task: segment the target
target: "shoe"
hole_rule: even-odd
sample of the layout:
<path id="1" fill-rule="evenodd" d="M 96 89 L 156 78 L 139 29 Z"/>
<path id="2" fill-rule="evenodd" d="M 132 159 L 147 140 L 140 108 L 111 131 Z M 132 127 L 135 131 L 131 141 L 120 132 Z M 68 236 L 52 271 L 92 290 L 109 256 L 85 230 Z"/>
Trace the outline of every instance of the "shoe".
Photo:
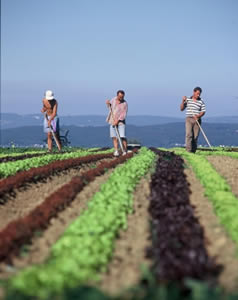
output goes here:
<path id="1" fill-rule="evenodd" d="M 128 152 L 123 152 L 122 154 L 124 157 L 127 153 Z"/>
<path id="2" fill-rule="evenodd" d="M 113 154 L 116 158 L 117 156 L 118 158 L 119 154 L 118 150 L 115 150 Z"/>

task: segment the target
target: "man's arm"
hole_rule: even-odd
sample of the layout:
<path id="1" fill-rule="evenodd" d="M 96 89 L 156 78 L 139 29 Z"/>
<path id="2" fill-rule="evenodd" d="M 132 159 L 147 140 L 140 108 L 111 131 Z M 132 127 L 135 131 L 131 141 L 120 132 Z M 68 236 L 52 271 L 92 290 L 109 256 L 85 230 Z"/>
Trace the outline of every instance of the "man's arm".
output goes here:
<path id="1" fill-rule="evenodd" d="M 180 110 L 183 111 L 186 107 L 186 102 L 187 98 L 185 95 L 182 99 L 182 102 L 180 106 Z"/>
<path id="2" fill-rule="evenodd" d="M 107 120 L 108 122 L 111 116 L 113 121 L 113 124 L 111 125 L 116 126 L 118 125 L 118 121 L 113 114 L 112 116 L 111 115 L 111 111 L 108 116 Z M 111 101 L 110 100 L 106 100 L 106 104 L 108 108 L 112 105 Z"/>
<path id="3" fill-rule="evenodd" d="M 193 117 L 196 119 L 197 120 L 204 116 L 206 112 L 206 108 L 204 103 L 203 101 L 201 108 L 201 112 Z"/>

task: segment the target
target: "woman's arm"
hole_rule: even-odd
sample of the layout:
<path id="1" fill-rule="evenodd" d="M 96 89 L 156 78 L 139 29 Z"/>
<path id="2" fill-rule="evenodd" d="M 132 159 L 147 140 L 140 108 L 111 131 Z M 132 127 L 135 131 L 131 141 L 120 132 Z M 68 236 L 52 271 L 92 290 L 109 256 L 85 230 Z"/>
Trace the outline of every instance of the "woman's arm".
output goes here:
<path id="1" fill-rule="evenodd" d="M 44 102 L 44 99 L 42 100 L 43 104 L 43 109 L 42 107 L 41 111 L 43 114 L 47 109 Z"/>

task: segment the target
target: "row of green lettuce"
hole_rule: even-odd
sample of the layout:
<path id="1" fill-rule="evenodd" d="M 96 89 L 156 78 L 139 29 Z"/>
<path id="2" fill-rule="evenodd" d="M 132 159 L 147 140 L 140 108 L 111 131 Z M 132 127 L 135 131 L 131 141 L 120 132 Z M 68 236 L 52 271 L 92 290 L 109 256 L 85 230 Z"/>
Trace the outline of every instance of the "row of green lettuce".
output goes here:
<path id="1" fill-rule="evenodd" d="M 47 151 L 46 149 L 42 148 L 24 147 L 21 148 L 17 147 L 10 148 L 0 147 L 0 157 L 5 156 L 9 156 L 20 155 L 36 153 L 43 153 Z"/>
<path id="2" fill-rule="evenodd" d="M 0 153 L 0 158 L 12 157 L 16 157 L 24 155 L 27 155 L 32 154 L 30 155 L 38 154 L 42 154 L 43 156 L 44 152 L 46 155 L 47 153 L 46 149 L 45 151 L 32 151 L 26 152 L 20 153 L 22 152 L 16 153 Z"/>
<path id="3" fill-rule="evenodd" d="M 197 177 L 205 188 L 205 194 L 212 202 L 216 213 L 222 223 L 233 240 L 238 244 L 238 220 L 237 216 L 238 212 L 238 198 L 233 194 L 230 186 L 227 182 L 215 169 L 212 165 L 206 158 L 203 154 L 201 155 L 189 153 L 183 150 L 177 150 L 175 154 L 180 154 L 192 167 Z"/>
<path id="4" fill-rule="evenodd" d="M 204 282 L 203 281 L 187 279 L 185 282 L 183 287 L 179 286 L 175 283 L 168 284 L 157 281 L 154 273 L 149 270 L 144 269 L 142 272 L 140 281 L 135 285 L 127 289 L 121 291 L 116 295 L 110 295 L 99 289 L 93 286 L 85 285 L 78 285 L 77 287 L 64 289 L 62 293 L 56 297 L 49 296 L 43 299 L 46 300 L 86 300 L 160 300 L 232 300 L 238 300 L 238 291 L 227 291 L 220 286 L 211 286 Z M 39 298 L 16 293 L 8 293 L 4 300 L 38 300 Z"/>
<path id="5" fill-rule="evenodd" d="M 9 162 L 5 162 L 0 164 L 0 178 L 9 177 L 7 176 L 15 175 L 17 172 L 22 171 L 28 170 L 33 167 L 38 167 L 43 166 L 55 161 L 59 160 L 63 160 L 71 158 L 76 158 L 84 156 L 96 154 L 89 150 L 79 149 L 79 150 L 72 152 L 50 154 L 37 157 L 29 158 L 22 160 L 13 161 Z M 102 151 L 98 151 L 97 154 L 108 153 L 112 152 L 112 148 L 108 150 Z"/>
<path id="6" fill-rule="evenodd" d="M 238 159 L 238 152 L 236 152 L 228 151 L 217 148 L 213 147 L 215 148 L 211 148 L 215 151 L 211 151 L 199 150 L 199 147 L 198 150 L 197 149 L 196 154 L 198 154 L 202 156 L 219 155 L 223 156 L 227 156 Z M 185 153 L 186 150 L 182 148 L 171 148 L 168 150 L 173 151 L 175 151 L 177 153 Z M 169 149 L 159 148 L 162 150 L 167 150 Z"/>
<path id="7" fill-rule="evenodd" d="M 62 236 L 51 249 L 49 259 L 43 264 L 30 267 L 24 270 L 10 280 L 7 284 L 8 295 L 12 293 L 30 297 L 36 296 L 41 299 L 46 299 L 62 293 L 67 288 L 73 288 L 90 280 L 95 280 L 99 279 L 99 274 L 106 269 L 108 263 L 112 255 L 114 247 L 114 243 L 120 229 L 127 229 L 127 214 L 132 212 L 133 208 L 133 192 L 138 182 L 152 167 L 157 156 L 151 151 L 143 147 L 139 153 L 125 163 L 119 166 L 114 170 L 105 183 L 101 185 L 100 189 L 89 202 L 88 207 L 66 230 Z"/>
<path id="8" fill-rule="evenodd" d="M 48 152 L 47 148 L 32 148 L 28 147 L 22 148 L 1 148 L 0 146 L 0 158 L 9 157 L 15 157 L 23 155 L 34 154 L 47 154 Z M 80 150 L 87 150 L 94 151 L 100 149 L 98 148 L 88 148 L 70 147 L 63 147 L 61 151 L 62 152 L 72 152 Z M 58 149 L 57 148 L 53 148 L 53 153 L 58 153 Z"/>
<path id="9" fill-rule="evenodd" d="M 220 155 L 224 156 L 227 156 L 238 159 L 238 152 L 230 152 L 224 151 L 220 150 L 222 151 L 197 151 L 196 153 L 202 156 L 209 156 L 213 155 L 222 156 Z"/>

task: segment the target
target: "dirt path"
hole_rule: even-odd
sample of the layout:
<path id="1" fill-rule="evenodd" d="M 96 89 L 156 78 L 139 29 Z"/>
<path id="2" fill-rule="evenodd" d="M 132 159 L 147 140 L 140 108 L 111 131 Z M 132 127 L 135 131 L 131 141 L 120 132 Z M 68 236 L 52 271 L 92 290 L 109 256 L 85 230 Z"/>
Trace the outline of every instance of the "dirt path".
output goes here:
<path id="1" fill-rule="evenodd" d="M 225 287 L 228 291 L 233 290 L 238 288 L 238 264 L 237 249 L 235 244 L 229 237 L 214 212 L 212 204 L 204 195 L 204 190 L 198 179 L 196 177 L 191 168 L 186 168 L 185 172 L 187 179 L 190 184 L 190 188 L 191 192 L 190 199 L 191 203 L 195 208 L 195 213 L 204 229 L 207 242 L 207 250 L 209 255 L 216 258 L 217 264 L 221 264 L 224 268 L 218 280 L 221 285 Z"/>
<path id="2" fill-rule="evenodd" d="M 116 242 L 113 257 L 109 265 L 108 270 L 102 277 L 101 281 L 98 285 L 99 288 L 110 294 L 116 294 L 138 283 L 141 277 L 141 265 L 149 265 L 149 261 L 145 257 L 145 252 L 150 244 L 149 238 L 150 234 L 149 225 L 149 217 L 148 210 L 149 202 L 148 198 L 150 193 L 150 185 L 149 187 L 150 179 L 148 175 L 147 178 L 143 178 L 137 187 L 134 196 L 134 213 L 128 216 L 128 227 L 126 231 L 121 231 L 118 239 Z"/>
<path id="3" fill-rule="evenodd" d="M 106 174 L 98 177 L 92 182 L 87 185 L 77 196 L 70 206 L 60 213 L 57 218 L 52 219 L 50 226 L 42 234 L 42 235 L 34 238 L 31 245 L 27 248 L 27 252 L 19 257 L 13 258 L 13 267 L 8 268 L 10 267 L 4 264 L 0 265 L 0 278 L 6 278 L 21 269 L 31 265 L 40 263 L 44 262 L 49 255 L 51 248 L 59 238 L 67 227 L 71 224 L 73 220 L 77 218 L 87 206 L 88 202 L 92 197 L 100 188 L 101 184 L 106 181 L 113 170 L 109 170 Z"/>
<path id="4" fill-rule="evenodd" d="M 238 198 L 238 159 L 233 158 L 228 156 L 207 156 L 208 161 L 213 165 L 220 175 L 221 175 L 226 178 L 227 182 L 228 182 L 232 189 L 232 191 Z"/>
<path id="5" fill-rule="evenodd" d="M 20 188 L 16 190 L 12 194 L 6 195 L 7 199 L 6 203 L 0 206 L 0 231 L 10 222 L 26 215 L 33 209 L 44 201 L 45 198 L 58 189 L 64 184 L 70 181 L 73 176 L 79 175 L 93 166 L 97 166 L 100 162 L 104 161 L 108 161 L 108 159 L 95 162 L 92 164 L 84 164 L 76 168 L 72 168 L 61 172 L 55 175 L 50 177 L 43 181 L 39 181 L 38 183 L 33 183 L 29 184 L 25 187 Z"/>

